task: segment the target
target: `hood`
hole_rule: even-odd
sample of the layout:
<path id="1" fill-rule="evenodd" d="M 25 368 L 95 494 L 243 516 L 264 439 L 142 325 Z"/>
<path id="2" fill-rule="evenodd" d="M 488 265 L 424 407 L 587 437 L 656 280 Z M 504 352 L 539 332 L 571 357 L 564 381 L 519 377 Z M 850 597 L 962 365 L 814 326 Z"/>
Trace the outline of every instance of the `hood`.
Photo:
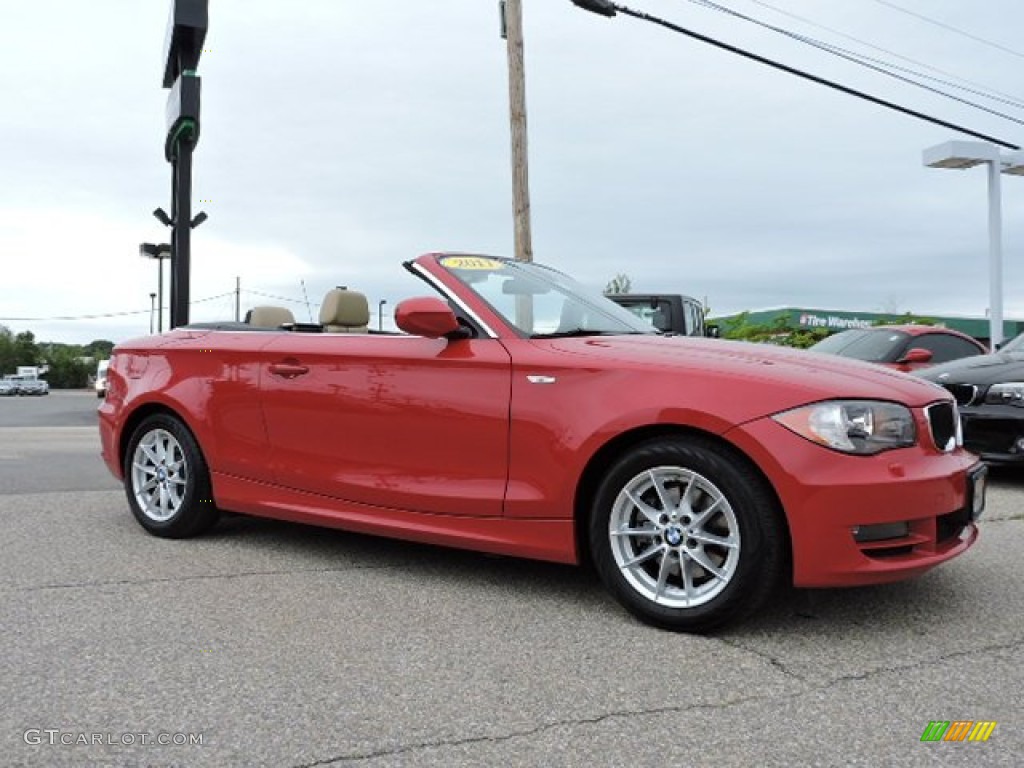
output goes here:
<path id="1" fill-rule="evenodd" d="M 601 359 L 603 367 L 617 364 L 631 368 L 643 367 L 703 377 L 746 381 L 754 387 L 751 391 L 759 401 L 776 401 L 778 408 L 827 399 L 875 399 L 899 402 L 917 407 L 948 398 L 948 394 L 936 385 L 878 365 L 836 356 L 771 345 L 695 337 L 669 337 L 649 335 L 552 339 L 534 343 L 549 344 L 552 351 Z"/>
<path id="2" fill-rule="evenodd" d="M 964 358 L 930 367 L 914 372 L 921 378 L 941 384 L 964 384 L 987 386 L 997 383 L 1012 381 L 1024 381 L 1024 355 L 1014 352 L 997 352 L 992 354 Z"/>

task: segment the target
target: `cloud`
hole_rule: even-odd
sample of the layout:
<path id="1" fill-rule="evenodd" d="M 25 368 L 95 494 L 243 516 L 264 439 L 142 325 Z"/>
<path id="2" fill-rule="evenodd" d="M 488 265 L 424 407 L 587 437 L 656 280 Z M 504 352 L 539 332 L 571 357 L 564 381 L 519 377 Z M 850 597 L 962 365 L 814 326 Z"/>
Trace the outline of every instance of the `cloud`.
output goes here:
<path id="1" fill-rule="evenodd" d="M 635 19 L 593 17 L 566 1 L 524 3 L 534 257 L 600 288 L 617 272 L 629 272 L 637 289 L 705 295 L 716 312 L 789 305 L 868 310 L 897 301 L 913 312 L 984 314 L 988 301 L 986 205 L 984 171 L 941 172 L 921 167 L 921 149 L 956 135 L 729 55 Z M 305 313 L 332 285 L 348 285 L 390 303 L 426 291 L 400 264 L 427 250 L 457 250 L 512 255 L 512 219 L 506 54 L 493 3 L 384 1 L 358 4 L 311 0 L 299 6 L 255 1 L 215 4 L 199 74 L 203 77 L 202 133 L 194 161 L 194 208 L 211 216 L 194 234 L 192 295 L 197 319 L 233 316 L 235 275 L 242 278 L 243 308 L 274 293 Z M 138 243 L 168 236 L 149 211 L 169 205 L 171 172 L 162 155 L 165 92 L 159 86 L 166 3 L 51 0 L 11 6 L 0 34 L 0 88 L 6 95 L 0 122 L 0 251 L 4 254 L 0 317 L 49 317 L 124 310 L 139 314 L 101 320 L 3 323 L 56 341 L 147 333 L 155 267 L 137 256 Z M 854 8 L 800 0 L 785 9 L 1012 95 L 1019 83 L 1008 55 L 872 5 Z M 899 84 L 693 4 L 651 0 L 644 8 L 734 44 L 995 135 L 1014 135 L 1013 124 Z M 1006 311 L 1024 317 L 1024 182 L 1008 176 L 1003 183 Z M 1005 0 L 976 7 L 944 0 L 929 6 L 928 14 L 1010 45 L 1003 32 L 1024 20 L 1024 8 Z M 828 34 L 759 6 L 747 11 L 802 32 Z"/>

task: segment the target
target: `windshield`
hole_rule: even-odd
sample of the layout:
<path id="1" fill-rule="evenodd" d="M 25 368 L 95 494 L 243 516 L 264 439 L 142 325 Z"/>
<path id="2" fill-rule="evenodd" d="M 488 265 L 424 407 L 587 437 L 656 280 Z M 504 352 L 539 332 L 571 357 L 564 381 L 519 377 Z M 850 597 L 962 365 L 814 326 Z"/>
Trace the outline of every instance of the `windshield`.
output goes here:
<path id="1" fill-rule="evenodd" d="M 834 335 L 810 347 L 813 351 L 834 354 L 870 362 L 892 362 L 904 344 L 908 334 L 903 332 L 885 329 L 876 330 L 849 330 Z"/>
<path id="2" fill-rule="evenodd" d="M 549 338 L 563 336 L 643 334 L 657 334 L 657 330 L 599 293 L 583 286 L 562 273 L 536 264 L 482 257 L 446 256 L 439 260 L 440 264 L 483 300 L 510 325 L 530 338 Z"/>
<path id="3" fill-rule="evenodd" d="M 1002 346 L 999 350 L 1001 352 L 1011 352 L 1017 355 L 1024 355 L 1024 334 L 1021 334 L 1016 337 Z"/>

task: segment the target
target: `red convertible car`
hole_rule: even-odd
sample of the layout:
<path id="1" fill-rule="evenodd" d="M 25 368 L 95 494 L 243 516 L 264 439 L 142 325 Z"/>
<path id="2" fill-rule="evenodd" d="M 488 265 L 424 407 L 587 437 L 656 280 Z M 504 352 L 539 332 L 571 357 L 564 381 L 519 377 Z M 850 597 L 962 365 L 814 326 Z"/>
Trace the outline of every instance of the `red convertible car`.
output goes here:
<path id="1" fill-rule="evenodd" d="M 441 296 L 402 300 L 394 311 L 400 334 L 369 331 L 366 296 L 336 288 L 323 300 L 319 324 L 295 324 L 286 309 L 256 308 L 246 323 L 193 325 L 118 345 L 109 367 L 107 396 L 99 410 L 103 458 L 125 487 L 129 506 L 142 527 L 161 537 L 188 537 L 210 528 L 221 510 L 558 562 L 592 562 L 610 592 L 631 612 L 649 623 L 676 630 L 707 631 L 756 609 L 781 579 L 805 588 L 871 584 L 912 577 L 964 552 L 977 539 L 975 520 L 984 506 L 985 468 L 962 447 L 957 408 L 950 394 L 935 385 L 857 361 L 715 339 L 664 336 L 625 310 L 553 269 L 498 258 L 430 253 L 404 265 Z"/>

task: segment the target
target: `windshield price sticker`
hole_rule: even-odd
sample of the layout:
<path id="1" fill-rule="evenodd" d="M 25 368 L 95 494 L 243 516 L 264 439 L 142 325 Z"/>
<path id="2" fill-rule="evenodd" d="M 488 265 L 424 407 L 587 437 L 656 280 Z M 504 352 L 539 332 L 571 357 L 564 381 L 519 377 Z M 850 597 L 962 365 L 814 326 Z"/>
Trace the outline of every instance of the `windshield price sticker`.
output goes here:
<path id="1" fill-rule="evenodd" d="M 492 259 L 477 257 L 446 257 L 441 260 L 441 265 L 449 269 L 474 270 L 500 270 L 503 266 L 501 262 Z"/>

